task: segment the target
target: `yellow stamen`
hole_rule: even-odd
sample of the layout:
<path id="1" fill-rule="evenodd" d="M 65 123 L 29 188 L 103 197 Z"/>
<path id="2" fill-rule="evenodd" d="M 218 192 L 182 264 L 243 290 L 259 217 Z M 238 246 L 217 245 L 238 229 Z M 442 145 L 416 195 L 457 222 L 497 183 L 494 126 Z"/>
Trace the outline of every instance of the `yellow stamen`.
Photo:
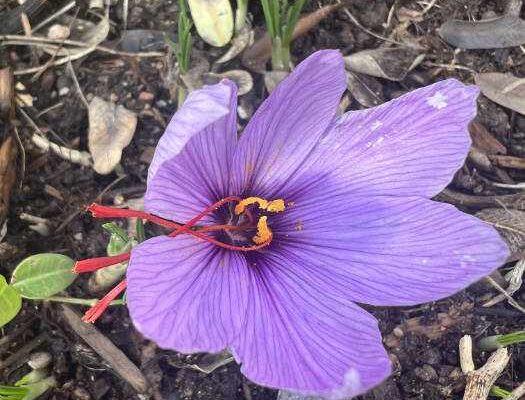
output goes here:
<path id="1" fill-rule="evenodd" d="M 278 200 L 273 200 L 269 202 L 267 208 L 265 209 L 269 212 L 280 212 L 284 211 L 285 207 L 285 203 L 283 199 L 276 199 Z"/>
<path id="2" fill-rule="evenodd" d="M 268 206 L 268 201 L 258 197 L 249 197 L 247 198 L 242 200 L 236 205 L 235 210 L 234 209 L 236 215 L 239 215 L 244 212 L 245 209 L 250 205 L 255 204 L 257 203 L 261 209 L 266 209 Z"/>
<path id="3" fill-rule="evenodd" d="M 253 204 L 257 204 L 260 209 L 269 211 L 270 212 L 279 212 L 284 211 L 285 205 L 284 200 L 278 199 L 270 201 L 257 197 L 248 197 L 248 198 L 241 200 L 236 206 L 234 211 L 237 216 L 243 213 L 248 206 Z"/>
<path id="4" fill-rule="evenodd" d="M 267 216 L 263 216 L 259 218 L 257 225 L 257 234 L 253 238 L 254 243 L 258 244 L 262 244 L 268 242 L 272 239 L 272 233 L 270 229 L 267 224 Z"/>

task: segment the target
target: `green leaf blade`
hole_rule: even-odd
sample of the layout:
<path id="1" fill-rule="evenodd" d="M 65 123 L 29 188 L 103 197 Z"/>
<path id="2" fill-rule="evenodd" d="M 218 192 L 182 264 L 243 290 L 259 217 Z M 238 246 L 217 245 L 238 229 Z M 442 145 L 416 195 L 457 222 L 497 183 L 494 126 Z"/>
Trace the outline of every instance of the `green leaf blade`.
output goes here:
<path id="1" fill-rule="evenodd" d="M 44 299 L 54 295 L 62 291 L 72 284 L 77 275 L 72 272 L 74 261 L 70 258 L 64 255 L 51 253 L 35 254 L 25 259 L 16 267 L 12 277 L 11 284 L 24 298 L 33 299 Z"/>
<path id="2" fill-rule="evenodd" d="M 19 312 L 21 308 L 22 303 L 22 299 L 19 293 L 12 287 L 8 285 L 4 277 L 0 275 L 0 328 L 12 320 Z"/>

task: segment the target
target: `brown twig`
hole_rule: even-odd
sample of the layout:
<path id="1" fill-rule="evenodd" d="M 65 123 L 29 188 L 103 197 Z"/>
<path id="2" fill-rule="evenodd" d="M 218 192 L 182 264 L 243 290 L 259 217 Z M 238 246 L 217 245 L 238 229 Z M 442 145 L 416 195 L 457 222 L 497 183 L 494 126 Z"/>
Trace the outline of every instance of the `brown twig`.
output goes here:
<path id="1" fill-rule="evenodd" d="M 124 57 L 135 57 L 139 58 L 156 57 L 164 57 L 166 53 L 160 52 L 127 52 L 115 50 L 101 45 L 94 46 L 80 41 L 70 40 L 59 40 L 36 36 L 29 37 L 18 35 L 0 35 L 0 43 L 5 46 L 9 45 L 36 46 L 51 48 L 55 45 L 60 45 L 60 44 L 78 47 L 90 48 L 94 47 L 95 50 L 113 55 L 116 55 Z"/>
<path id="2" fill-rule="evenodd" d="M 128 357 L 105 336 L 101 333 L 91 324 L 84 323 L 76 312 L 67 305 L 61 305 L 62 310 L 62 314 L 65 320 L 75 333 L 81 337 L 88 345 L 92 347 L 95 352 L 100 355 L 115 372 L 123 379 L 127 382 L 139 393 L 146 393 L 148 389 L 148 384 L 146 379 L 142 373 L 135 364 L 130 361 Z"/>
<path id="3" fill-rule="evenodd" d="M 449 189 L 445 189 L 434 198 L 437 200 L 447 202 L 459 206 L 477 208 L 498 207 L 496 208 L 502 207 L 520 210 L 525 210 L 525 195 L 523 194 L 479 196 L 469 195 L 461 193 Z"/>

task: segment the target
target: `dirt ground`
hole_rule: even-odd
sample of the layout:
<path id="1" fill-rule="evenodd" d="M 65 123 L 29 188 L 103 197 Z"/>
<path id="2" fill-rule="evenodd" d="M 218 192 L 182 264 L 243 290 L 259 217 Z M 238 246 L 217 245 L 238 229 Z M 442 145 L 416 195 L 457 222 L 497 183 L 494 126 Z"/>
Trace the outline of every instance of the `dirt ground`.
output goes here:
<path id="1" fill-rule="evenodd" d="M 94 52 L 72 64 L 80 87 L 88 100 L 95 95 L 115 101 L 138 114 L 138 124 L 132 143 L 125 148 L 121 162 L 123 178 L 114 173 L 104 176 L 50 153 L 44 154 L 31 143 L 30 138 L 34 128 L 18 116 L 20 137 L 25 150 L 25 170 L 19 157 L 16 165 L 17 177 L 8 211 L 7 235 L 0 244 L 0 273 L 7 277 L 18 262 L 29 255 L 42 252 L 59 252 L 78 260 L 104 254 L 108 236 L 100 228 L 101 223 L 83 212 L 84 205 L 100 199 L 106 204 L 140 197 L 144 192 L 148 166 L 155 146 L 177 105 L 167 85 L 167 58 L 132 58 Z M 115 373 L 66 323 L 58 305 L 25 301 L 23 310 L 15 320 L 3 329 L 4 340 L 0 340 L 0 361 L 16 354 L 11 364 L 0 368 L 0 383 L 12 383 L 26 371 L 22 365 L 27 354 L 36 351 L 49 352 L 53 358 L 53 373 L 58 382 L 57 388 L 44 395 L 41 399 L 129 399 L 144 398 L 167 399 L 239 399 L 268 400 L 277 398 L 277 391 L 259 387 L 242 376 L 237 365 L 230 363 L 207 375 L 187 367 L 203 356 L 185 356 L 159 349 L 141 338 L 133 328 L 125 308 L 111 308 L 95 326 L 124 352 L 141 370 L 151 385 L 149 393 L 138 396 L 135 390 Z M 462 399 L 466 380 L 459 367 L 458 342 L 463 335 L 481 336 L 523 330 L 525 316 L 504 301 L 492 307 L 482 307 L 483 303 L 498 293 L 489 283 L 479 282 L 456 296 L 435 303 L 409 308 L 369 308 L 377 317 L 395 368 L 393 376 L 385 383 L 359 399 L 373 400 Z M 525 76 L 525 53 L 519 46 L 493 50 L 470 50 L 457 53 L 437 35 L 436 29 L 449 19 L 476 20 L 504 13 L 504 1 L 460 0 L 440 0 L 422 16 L 409 21 L 399 35 L 410 38 L 426 49 L 426 59 L 400 82 L 368 77 L 382 102 L 403 92 L 444 78 L 455 77 L 466 83 L 473 83 L 472 70 L 479 72 L 510 72 L 519 77 Z M 347 54 L 384 45 L 384 41 L 369 34 L 366 30 L 388 37 L 401 25 L 399 9 L 422 11 L 427 3 L 407 0 L 353 0 L 346 7 L 363 27 L 356 26 L 342 7 L 292 44 L 293 61 L 297 63 L 318 49 L 337 48 Z M 17 77 L 34 100 L 30 113 L 41 131 L 72 148 L 87 149 L 88 113 L 63 66 L 49 68 L 38 76 L 30 74 Z M 525 116 L 480 97 L 477 121 L 505 147 L 508 155 L 525 157 Z M 176 32 L 177 1 L 129 0 L 128 29 L 148 29 Z M 450 185 L 452 192 L 476 197 L 512 194 L 517 192 L 496 188 L 489 184 L 495 175 L 482 170 L 469 159 Z M 510 363 L 497 382 L 500 387 L 511 388 L 525 380 L 525 350 L 514 345 Z M 11 64 L 15 70 L 36 65 L 39 55 L 24 47 L 0 47 L 0 66 Z M 265 97 L 262 75 L 252 72 L 255 86 L 240 102 L 253 110 Z M 122 1 L 110 10 L 111 26 L 108 46 L 122 35 Z M 29 223 L 18 218 L 22 212 L 47 219 L 51 231 L 45 237 L 29 228 Z M 86 277 L 80 277 L 68 291 L 71 296 L 87 298 L 99 295 L 88 292 Z M 194 46 L 212 62 L 225 50 L 212 49 L 196 37 Z M 473 202 L 460 204 L 462 199 L 446 197 L 464 211 L 474 213 L 485 207 Z M 263 29 L 264 25 L 257 1 L 250 5 L 254 28 Z M 505 168 L 505 174 L 516 182 L 525 181 L 524 170 Z M 35 17 L 38 22 L 64 2 L 55 0 Z M 487 360 L 488 354 L 475 351 L 475 364 L 480 367 Z M 309 1 L 306 11 L 311 12 L 330 1 Z M 17 5 L 7 0 L 0 0 L 0 13 Z M 80 18 L 92 19 L 83 3 L 78 12 Z M 238 58 L 228 63 L 228 68 L 243 68 Z M 525 301 L 525 294 L 522 289 L 513 296 L 518 301 Z M 362 108 L 356 101 L 351 101 L 349 109 Z M 445 68 L 453 62 L 466 69 Z M 385 26 L 393 7 L 394 13 L 389 26 Z"/>

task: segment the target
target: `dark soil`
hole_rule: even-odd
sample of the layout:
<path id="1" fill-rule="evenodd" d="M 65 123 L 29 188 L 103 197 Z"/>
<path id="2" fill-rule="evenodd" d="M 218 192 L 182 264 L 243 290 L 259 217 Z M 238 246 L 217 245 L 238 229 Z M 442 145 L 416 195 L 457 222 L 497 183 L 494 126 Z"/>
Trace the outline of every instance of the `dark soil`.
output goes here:
<path id="1" fill-rule="evenodd" d="M 80 86 L 88 99 L 94 95 L 113 100 L 138 113 L 139 121 L 133 141 L 124 151 L 121 164 L 126 177 L 119 180 L 116 174 L 103 176 L 51 154 L 44 155 L 30 143 L 31 128 L 22 120 L 19 129 L 26 153 L 25 171 L 18 165 L 20 187 L 12 197 L 8 218 L 8 234 L 0 246 L 0 273 L 7 277 L 18 262 L 29 255 L 42 252 L 59 252 L 80 259 L 104 254 L 107 238 L 98 223 L 83 212 L 83 206 L 97 199 L 107 203 L 140 197 L 144 192 L 148 165 L 154 148 L 176 106 L 166 84 L 166 59 L 132 59 L 95 53 L 73 64 Z M 462 399 L 465 381 L 459 368 L 458 341 L 464 335 L 480 336 L 522 330 L 525 322 L 523 314 L 503 302 L 488 309 L 480 305 L 496 293 L 491 286 L 482 282 L 451 298 L 418 307 L 371 309 L 378 319 L 396 370 L 390 380 L 361 398 L 369 400 Z M 139 399 L 133 389 L 114 373 L 65 323 L 56 304 L 25 302 L 23 312 L 3 330 L 8 340 L 0 342 L 0 360 L 16 353 L 29 344 L 35 344 L 29 352 L 44 351 L 53 356 L 53 373 L 60 384 L 42 399 Z M 159 349 L 141 338 L 133 328 L 125 308 L 113 308 L 95 324 L 114 343 L 140 368 L 152 384 L 151 397 L 168 399 L 275 399 L 278 392 L 249 383 L 240 373 L 237 365 L 231 363 L 207 375 L 184 367 L 197 361 L 200 356 L 185 356 Z M 449 19 L 478 19 L 503 12 L 502 1 L 462 0 L 442 0 L 419 20 L 408 24 L 402 35 L 409 35 L 427 49 L 427 59 L 399 83 L 374 78 L 383 99 L 387 100 L 400 93 L 444 78 L 455 77 L 470 84 L 474 81 L 467 70 L 439 68 L 452 62 L 480 72 L 510 72 L 520 77 L 525 76 L 524 53 L 520 48 L 464 51 L 458 54 L 437 35 L 436 28 Z M 42 131 L 51 133 L 51 138 L 75 148 L 87 149 L 87 113 L 63 67 L 49 69 L 34 81 L 29 74 L 19 78 L 36 101 L 31 112 Z M 383 41 L 368 34 L 351 22 L 343 10 L 339 10 L 293 44 L 293 58 L 296 63 L 320 48 L 339 48 L 345 54 L 382 45 Z M 477 119 L 506 147 L 509 155 L 525 156 L 525 118 L 482 97 Z M 177 1 L 130 0 L 128 28 L 176 31 Z M 353 0 L 347 8 L 368 29 L 386 37 L 401 24 L 395 17 L 388 28 L 384 27 L 394 0 Z M 476 195 L 494 195 L 495 189 L 486 183 L 489 178 L 468 161 L 450 187 L 456 191 Z M 510 365 L 497 382 L 500 387 L 511 388 L 525 380 L 525 353 L 523 348 L 513 347 Z M 15 69 L 30 67 L 30 54 L 25 46 L 0 50 L 0 61 L 14 65 Z M 40 236 L 18 217 L 22 212 L 48 219 L 52 227 L 50 236 Z M 26 371 L 21 366 L 26 359 L 23 351 L 15 363 L 0 371 L 0 383 L 12 383 Z M 263 100 L 264 92 L 261 76 L 254 73 L 255 87 L 242 101 L 254 108 Z M 82 277 L 67 291 L 74 297 L 94 297 L 87 289 L 87 279 Z M 115 23 L 109 35 L 112 40 L 119 38 L 122 16 L 119 5 L 111 8 L 110 16 Z M 195 47 L 213 61 L 221 52 L 196 39 Z M 416 1 L 396 1 L 396 9 L 422 10 Z M 257 2 L 251 3 L 256 28 L 265 26 Z M 403 328 L 407 321 L 417 318 L 423 329 L 413 334 Z M 518 182 L 525 180 L 524 174 L 514 170 L 506 170 Z M 476 352 L 476 366 L 482 366 L 488 354 Z M 330 1 L 310 1 L 308 12 Z M 59 102 L 63 104 L 36 118 L 37 113 Z M 90 18 L 84 5 L 79 12 L 79 17 Z M 516 300 L 525 300 L 523 290 L 515 295 Z M 70 89 L 66 95 L 57 95 L 64 86 Z M 348 108 L 355 109 L 361 107 L 355 101 Z M 45 9 L 37 18 L 45 19 Z M 239 66 L 239 61 L 232 61 L 231 66 Z"/>

